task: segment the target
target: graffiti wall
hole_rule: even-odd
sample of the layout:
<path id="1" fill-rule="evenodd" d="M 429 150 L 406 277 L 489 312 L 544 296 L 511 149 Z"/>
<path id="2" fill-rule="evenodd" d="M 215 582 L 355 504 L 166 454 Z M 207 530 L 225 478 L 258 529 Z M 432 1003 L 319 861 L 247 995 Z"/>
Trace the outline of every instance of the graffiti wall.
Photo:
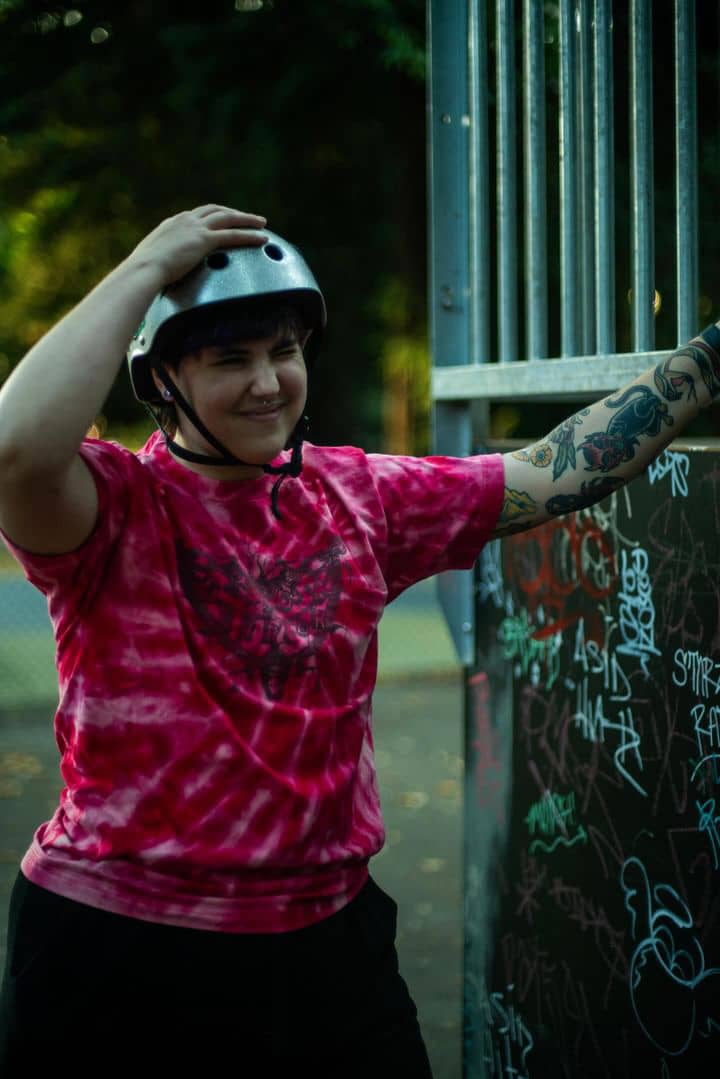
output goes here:
<path id="1" fill-rule="evenodd" d="M 467 1077 L 609 1077 L 715 1075 L 720 1059 L 720 456 L 709 451 L 675 449 L 667 452 L 642 478 L 597 506 L 489 546 L 477 568 L 479 657 L 467 685 L 465 876 L 465 1063 Z"/>

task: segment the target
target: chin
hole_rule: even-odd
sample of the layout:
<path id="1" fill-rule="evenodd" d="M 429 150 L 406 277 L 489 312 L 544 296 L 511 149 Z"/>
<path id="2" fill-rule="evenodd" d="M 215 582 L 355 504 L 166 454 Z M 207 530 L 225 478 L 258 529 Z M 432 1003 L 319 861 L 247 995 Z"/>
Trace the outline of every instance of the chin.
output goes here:
<path id="1" fill-rule="evenodd" d="M 275 445 L 267 448 L 250 448 L 245 446 L 226 443 L 227 447 L 233 455 L 243 462 L 253 466 L 260 467 L 270 463 L 278 457 L 285 447 L 286 440 L 275 443 Z"/>

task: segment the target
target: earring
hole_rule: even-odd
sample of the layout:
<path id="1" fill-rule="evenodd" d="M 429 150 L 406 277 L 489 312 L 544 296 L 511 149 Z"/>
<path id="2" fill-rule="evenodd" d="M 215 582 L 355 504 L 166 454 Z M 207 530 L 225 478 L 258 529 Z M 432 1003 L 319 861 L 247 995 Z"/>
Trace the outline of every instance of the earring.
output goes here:
<path id="1" fill-rule="evenodd" d="M 171 400 L 172 399 L 172 395 L 169 389 L 165 388 L 162 391 L 162 397 L 167 401 Z"/>

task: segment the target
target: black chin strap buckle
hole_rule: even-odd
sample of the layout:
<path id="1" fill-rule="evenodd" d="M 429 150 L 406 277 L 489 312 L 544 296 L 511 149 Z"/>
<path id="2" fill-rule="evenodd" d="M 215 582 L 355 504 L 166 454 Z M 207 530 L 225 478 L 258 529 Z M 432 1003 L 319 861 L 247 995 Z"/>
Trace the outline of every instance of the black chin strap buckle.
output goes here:
<path id="1" fill-rule="evenodd" d="M 279 511 L 278 504 L 278 497 L 280 488 L 284 480 L 288 477 L 298 477 L 301 473 L 303 465 L 302 456 L 302 444 L 309 430 L 309 419 L 304 415 L 296 426 L 287 448 L 291 448 L 291 456 L 289 461 L 280 466 L 264 465 L 263 470 L 267 472 L 279 476 L 273 485 L 271 493 L 271 510 L 276 519 L 282 520 L 282 516 Z"/>

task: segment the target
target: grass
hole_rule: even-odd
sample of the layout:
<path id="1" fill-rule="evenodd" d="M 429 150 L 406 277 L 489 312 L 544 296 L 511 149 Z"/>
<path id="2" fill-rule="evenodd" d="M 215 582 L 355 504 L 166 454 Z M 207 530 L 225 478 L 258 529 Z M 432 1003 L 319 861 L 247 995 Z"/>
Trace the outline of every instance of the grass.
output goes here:
<path id="1" fill-rule="evenodd" d="M 378 633 L 379 651 L 378 676 L 380 680 L 400 676 L 438 674 L 457 670 L 459 665 L 447 626 L 437 610 L 413 609 L 403 609 L 399 601 L 387 609 L 381 620 Z"/>
<path id="2" fill-rule="evenodd" d="M 0 542 L 0 574 L 9 574 L 17 576 L 20 572 L 18 564 L 8 551 L 4 545 Z"/>
<path id="3" fill-rule="evenodd" d="M 0 634 L 0 709 L 18 709 L 26 707 L 41 706 L 58 700 L 57 677 L 54 659 L 55 649 L 50 625 L 46 631 L 34 631 Z"/>

